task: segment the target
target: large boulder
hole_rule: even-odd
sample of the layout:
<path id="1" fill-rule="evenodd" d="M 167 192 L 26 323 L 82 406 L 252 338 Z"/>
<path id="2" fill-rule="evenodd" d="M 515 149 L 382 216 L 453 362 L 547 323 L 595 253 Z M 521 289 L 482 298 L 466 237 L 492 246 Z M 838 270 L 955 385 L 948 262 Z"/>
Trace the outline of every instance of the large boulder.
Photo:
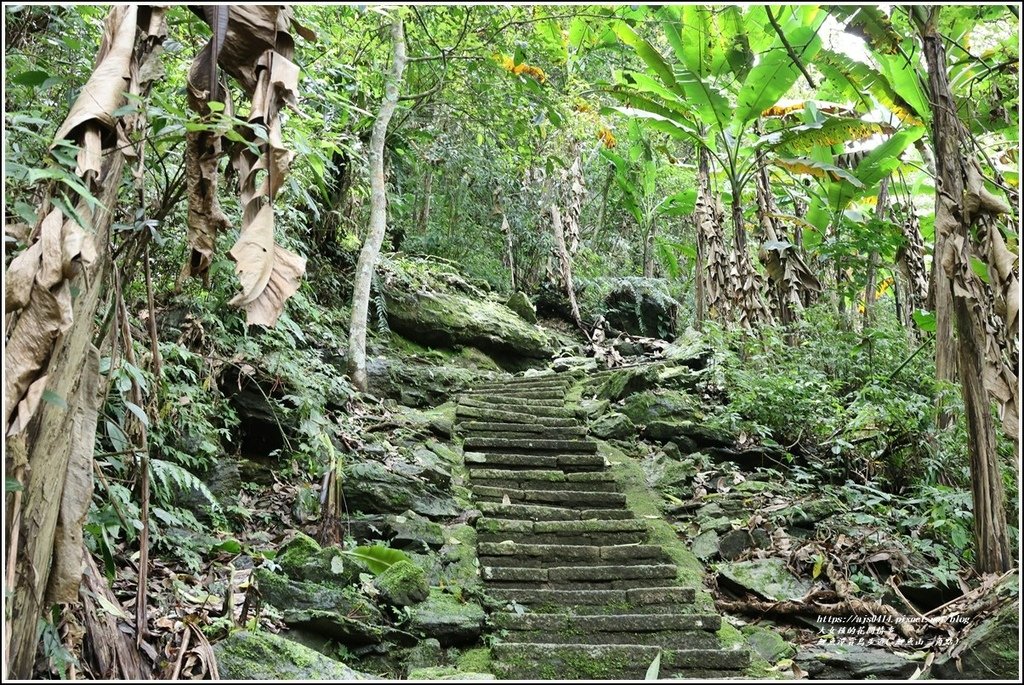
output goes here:
<path id="1" fill-rule="evenodd" d="M 228 680 L 283 681 L 313 680 L 328 681 L 369 680 L 374 677 L 354 670 L 340 662 L 293 641 L 262 631 L 258 633 L 242 632 L 234 633 L 215 645 L 213 649 L 221 678 Z"/>
<path id="2" fill-rule="evenodd" d="M 680 304 L 669 295 L 666 282 L 660 279 L 636 278 L 617 279 L 604 299 L 605 316 L 609 324 L 616 329 L 635 335 L 660 338 L 666 340 L 671 340 L 676 337 L 677 319 Z"/>
<path id="3" fill-rule="evenodd" d="M 864 680 L 868 679 L 899 680 L 908 680 L 917 669 L 917 664 L 913 661 L 880 648 L 867 647 L 855 644 L 834 643 L 813 645 L 799 651 L 795 658 L 796 664 L 806 671 L 810 679 L 819 680 Z"/>
<path id="4" fill-rule="evenodd" d="M 528 323 L 535 324 L 537 321 L 537 313 L 536 308 L 529 299 L 527 295 L 521 291 L 517 291 L 506 301 L 505 306 L 512 310 Z"/>
<path id="5" fill-rule="evenodd" d="M 389 325 L 393 330 L 414 341 L 429 346 L 449 347 L 468 345 L 486 352 L 505 368 L 519 368 L 524 360 L 537 360 L 550 358 L 554 352 L 549 339 L 540 328 L 525 321 L 520 316 L 503 304 L 457 292 L 425 291 L 402 291 L 395 289 L 384 289 Z"/>
<path id="6" fill-rule="evenodd" d="M 352 462 L 345 467 L 344 493 L 349 510 L 366 513 L 390 513 L 401 514 L 409 510 L 426 517 L 441 518 L 453 518 L 463 511 L 450 495 L 450 489 L 435 484 L 412 473 L 406 474 L 399 473 L 379 461 Z"/>
<path id="7" fill-rule="evenodd" d="M 683 391 L 677 390 L 648 390 L 632 394 L 626 400 L 622 411 L 636 425 L 646 425 L 656 421 L 700 421 L 703 417 L 698 398 Z"/>

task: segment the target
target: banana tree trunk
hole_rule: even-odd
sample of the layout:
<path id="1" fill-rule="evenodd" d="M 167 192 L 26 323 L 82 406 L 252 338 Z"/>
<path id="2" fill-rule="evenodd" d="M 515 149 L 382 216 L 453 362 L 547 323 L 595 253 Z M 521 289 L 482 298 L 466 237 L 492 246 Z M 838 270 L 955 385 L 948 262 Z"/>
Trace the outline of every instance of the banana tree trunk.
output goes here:
<path id="1" fill-rule="evenodd" d="M 77 601 L 83 565 L 82 529 L 92 494 L 92 459 L 99 405 L 99 355 L 92 343 L 95 315 L 101 299 L 106 295 L 112 259 L 109 247 L 110 230 L 126 159 L 114 128 L 123 124 L 125 136 L 134 134 L 137 116 L 115 117 L 127 94 L 144 95 L 157 72 L 153 64 L 166 31 L 163 7 L 123 5 L 110 10 L 94 72 L 54 138 L 71 140 L 79 146 L 78 175 L 99 203 L 80 202 L 76 209 L 92 228 L 91 236 L 46 198 L 34 242 L 8 266 L 6 310 L 10 315 L 5 352 L 5 418 L 8 476 L 20 482 L 21 490 L 5 494 L 7 517 L 5 571 L 5 592 L 11 593 L 5 605 L 5 678 L 31 678 L 42 615 L 55 603 Z"/>
<path id="2" fill-rule="evenodd" d="M 942 252 L 938 253 L 941 271 L 935 286 L 936 301 L 949 296 L 957 338 L 954 349 L 960 366 L 960 381 L 968 430 L 977 568 L 984 573 L 1003 573 L 1014 564 L 1008 536 L 1002 477 L 996 446 L 996 437 L 990 407 L 990 392 L 998 399 L 1008 433 L 1017 440 L 1018 391 L 1016 372 L 997 348 L 997 339 L 985 329 L 993 320 L 1005 327 L 1012 323 L 1015 331 L 1020 289 L 1011 267 L 1003 272 L 1016 300 L 1004 320 L 995 310 L 990 293 L 972 268 L 972 258 L 978 259 L 973 230 L 985 227 L 991 218 L 1010 209 L 985 189 L 964 137 L 964 131 L 946 73 L 946 56 L 943 40 L 937 29 L 939 8 L 915 7 L 914 16 L 922 38 L 927 66 L 930 98 L 933 103 L 932 139 L 936 154 L 936 236 L 943 235 Z M 1003 254 L 1010 254 L 1003 243 Z"/>

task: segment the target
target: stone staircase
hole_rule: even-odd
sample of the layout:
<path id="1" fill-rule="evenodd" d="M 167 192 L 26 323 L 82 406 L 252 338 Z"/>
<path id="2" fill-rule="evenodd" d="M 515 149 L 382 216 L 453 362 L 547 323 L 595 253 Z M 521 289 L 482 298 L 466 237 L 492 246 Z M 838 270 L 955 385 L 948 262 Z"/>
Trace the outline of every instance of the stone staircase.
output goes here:
<path id="1" fill-rule="evenodd" d="M 660 677 L 720 678 L 741 676 L 750 661 L 747 651 L 724 649 L 717 636 L 721 617 L 693 607 L 694 588 L 676 586 L 677 568 L 659 546 L 647 544 L 648 530 L 643 520 L 635 518 L 606 463 L 564 397 L 573 379 L 567 374 L 553 373 L 479 385 L 461 396 L 457 413 L 473 495 L 483 515 L 477 522 L 479 560 L 487 594 L 517 610 L 491 614 L 491 624 L 503 637 L 492 649 L 495 675 L 511 679 L 642 679 L 656 656 L 661 653 Z"/>

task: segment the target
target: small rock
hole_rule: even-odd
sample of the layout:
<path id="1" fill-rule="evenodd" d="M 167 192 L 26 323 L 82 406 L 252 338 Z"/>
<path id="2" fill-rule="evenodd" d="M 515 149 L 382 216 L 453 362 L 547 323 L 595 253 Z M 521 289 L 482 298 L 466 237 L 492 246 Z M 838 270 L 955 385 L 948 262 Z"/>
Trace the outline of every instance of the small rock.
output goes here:
<path id="1" fill-rule="evenodd" d="M 395 563 L 375 578 L 374 585 L 380 591 L 382 599 L 390 604 L 400 607 L 409 606 L 424 601 L 429 595 L 429 587 L 424 570 L 418 566 L 407 561 L 402 560 Z"/>
<path id="2" fill-rule="evenodd" d="M 610 404 L 608 400 L 598 399 L 585 399 L 580 401 L 579 408 L 583 416 L 591 420 L 596 419 L 608 411 Z"/>
<path id="3" fill-rule="evenodd" d="M 216 644 L 213 649 L 221 677 L 228 680 L 281 681 L 315 680 L 328 681 L 369 680 L 374 677 L 354 670 L 344 664 L 288 639 L 263 631 L 252 633 L 243 631 L 234 633 Z"/>
<path id="4" fill-rule="evenodd" d="M 399 515 L 388 516 L 388 527 L 394 532 L 391 542 L 391 546 L 400 549 L 413 549 L 420 551 L 428 548 L 433 549 L 438 549 L 445 544 L 444 532 L 442 526 L 429 520 L 413 511 L 409 510 Z"/>
<path id="5" fill-rule="evenodd" d="M 912 661 L 878 648 L 872 648 L 851 644 L 825 644 L 811 646 L 801 651 L 796 655 L 795 662 L 813 679 L 847 680 L 882 679 L 893 680 L 906 680 L 916 671 L 917 665 Z"/>
<path id="6" fill-rule="evenodd" d="M 811 583 L 792 574 L 782 560 L 773 558 L 719 564 L 717 568 L 721 584 L 732 588 L 755 593 L 768 600 L 776 601 L 783 600 L 794 600 L 803 597 L 811 587 Z"/>
<path id="7" fill-rule="evenodd" d="M 403 660 L 410 670 L 429 668 L 438 666 L 442 658 L 442 649 L 439 641 L 433 638 L 428 638 L 421 641 L 415 646 L 409 649 L 405 654 Z"/>
<path id="8" fill-rule="evenodd" d="M 628 417 L 623 414 L 614 412 L 605 415 L 593 422 L 590 427 L 590 432 L 597 437 L 604 439 L 615 438 L 626 438 L 635 437 L 637 433 L 635 425 Z"/>
<path id="9" fill-rule="evenodd" d="M 410 622 L 410 629 L 436 639 L 445 647 L 449 646 L 473 643 L 479 638 L 483 630 L 486 612 L 477 604 L 472 602 L 460 602 L 456 597 L 433 588 L 428 599 L 414 608 Z"/>
<path id="10" fill-rule="evenodd" d="M 717 533 L 711 529 L 695 537 L 690 544 L 690 548 L 693 554 L 699 559 L 703 561 L 713 558 L 718 552 L 719 539 Z"/>
<path id="11" fill-rule="evenodd" d="M 537 323 L 537 314 L 536 309 L 526 294 L 521 291 L 517 291 L 506 301 L 505 306 L 509 308 L 527 322 L 533 324 Z"/>
<path id="12" fill-rule="evenodd" d="M 788 642 L 775 631 L 753 626 L 743 628 L 747 641 L 753 650 L 772 665 L 781 659 L 792 657 L 797 651 L 796 647 Z"/>
<path id="13" fill-rule="evenodd" d="M 760 528 L 756 528 L 750 531 L 743 529 L 730 531 L 723 536 L 719 543 L 719 553 L 723 559 L 732 561 L 738 558 L 751 549 L 760 549 L 768 547 L 771 543 L 771 539 L 767 532 Z"/>

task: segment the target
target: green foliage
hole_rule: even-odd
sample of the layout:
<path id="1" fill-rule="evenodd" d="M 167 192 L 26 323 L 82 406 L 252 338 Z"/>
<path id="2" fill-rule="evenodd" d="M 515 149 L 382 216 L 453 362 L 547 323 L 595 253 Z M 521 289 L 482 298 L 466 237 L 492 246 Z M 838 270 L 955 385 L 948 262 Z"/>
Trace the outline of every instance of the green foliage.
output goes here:
<path id="1" fill-rule="evenodd" d="M 410 557 L 402 551 L 382 545 L 374 545 L 370 546 L 361 546 L 342 552 L 347 556 L 360 560 L 374 575 L 382 573 L 396 563 L 403 562 L 411 563 Z"/>

